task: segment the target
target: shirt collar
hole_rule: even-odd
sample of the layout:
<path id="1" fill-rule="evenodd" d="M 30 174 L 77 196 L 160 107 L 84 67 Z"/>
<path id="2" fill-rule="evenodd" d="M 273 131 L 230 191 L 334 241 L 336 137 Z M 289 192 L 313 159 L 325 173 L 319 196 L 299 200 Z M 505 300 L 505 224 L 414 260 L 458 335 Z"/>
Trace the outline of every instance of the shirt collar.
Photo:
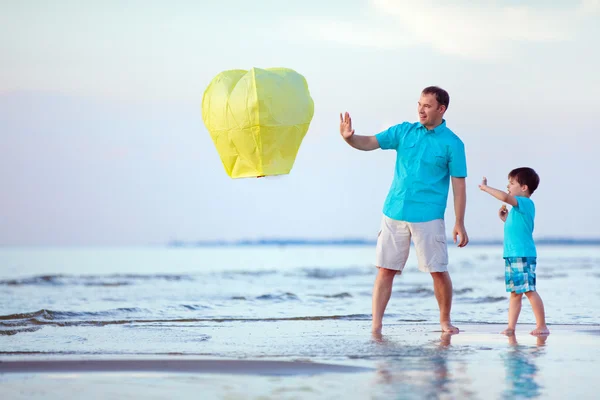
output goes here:
<path id="1" fill-rule="evenodd" d="M 445 119 L 442 119 L 442 123 L 435 128 L 430 130 L 427 129 L 424 125 L 420 124 L 420 127 L 426 130 L 428 134 L 429 133 L 432 134 L 436 133 L 440 133 L 442 131 L 446 128 L 446 123 Z"/>

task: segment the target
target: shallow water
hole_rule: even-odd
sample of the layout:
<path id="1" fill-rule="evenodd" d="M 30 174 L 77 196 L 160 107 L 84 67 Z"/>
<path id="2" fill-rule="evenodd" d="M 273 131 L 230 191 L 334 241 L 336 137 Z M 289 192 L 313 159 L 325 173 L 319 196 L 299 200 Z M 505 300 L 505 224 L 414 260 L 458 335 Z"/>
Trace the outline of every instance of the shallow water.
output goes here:
<path id="1" fill-rule="evenodd" d="M 0 360 L 43 359 L 137 359 L 150 357 L 253 360 L 309 361 L 367 367 L 376 372 L 364 374 L 316 374 L 310 377 L 237 377 L 233 381 L 225 375 L 179 374 L 155 381 L 156 374 L 121 374 L 115 379 L 102 374 L 0 374 L 0 381 L 12 397 L 65 397 L 59 386 L 65 379 L 83 395 L 101 398 L 119 393 L 121 398 L 135 398 L 137 392 L 154 388 L 145 397 L 166 395 L 174 386 L 192 398 L 200 386 L 207 398 L 247 397 L 270 398 L 390 398 L 450 398 L 552 397 L 558 394 L 593 398 L 591 363 L 598 359 L 599 335 L 600 312 L 600 249 L 596 247 L 540 247 L 538 261 L 538 290 L 544 300 L 553 346 L 539 345 L 527 332 L 535 320 L 525 299 L 518 332 L 518 343 L 508 343 L 506 337 L 496 334 L 505 322 L 509 295 L 504 293 L 502 247 L 450 248 L 451 274 L 454 284 L 453 320 L 463 331 L 452 337 L 452 345 L 439 333 L 438 312 L 429 275 L 418 271 L 413 253 L 403 274 L 396 277 L 393 294 L 384 322 L 384 338 L 379 340 L 370 336 L 371 289 L 375 275 L 373 247 L 269 247 L 257 247 L 172 248 L 80 248 L 76 249 L 0 248 Z M 558 383 L 563 366 L 576 371 L 579 377 L 568 384 Z M 105 382 L 119 382 L 116 389 Z M 484 383 L 493 377 L 494 385 Z"/>
<path id="2" fill-rule="evenodd" d="M 169 248 L 67 249 L 0 249 L 0 328 L 3 352 L 50 351 L 56 341 L 85 327 L 107 327 L 102 330 L 89 330 L 87 341 L 104 341 L 92 332 L 142 336 L 152 341 L 153 335 L 160 335 L 161 342 L 170 337 L 175 341 L 191 332 L 197 340 L 207 340 L 196 328 L 227 323 L 252 323 L 302 320 L 317 323 L 330 320 L 363 321 L 370 320 L 371 290 L 376 270 L 373 266 L 374 251 L 373 247 L 262 247 Z M 541 247 L 538 262 L 538 290 L 545 302 L 549 324 L 592 324 L 600 322 L 600 250 L 595 247 L 566 247 Z M 504 323 L 506 318 L 507 295 L 504 291 L 501 247 L 473 247 L 463 249 L 450 248 L 451 274 L 454 284 L 453 320 L 457 323 Z M 438 311 L 429 275 L 417 271 L 415 255 L 411 254 L 405 273 L 397 277 L 385 320 L 385 324 L 436 322 Z M 137 344 L 118 341 L 104 348 L 108 352 L 138 352 Z M 62 342 L 61 351 L 77 351 L 81 344 L 76 339 Z M 520 322 L 534 323 L 530 308 L 525 303 Z M 28 339 L 52 336 L 51 341 Z"/>

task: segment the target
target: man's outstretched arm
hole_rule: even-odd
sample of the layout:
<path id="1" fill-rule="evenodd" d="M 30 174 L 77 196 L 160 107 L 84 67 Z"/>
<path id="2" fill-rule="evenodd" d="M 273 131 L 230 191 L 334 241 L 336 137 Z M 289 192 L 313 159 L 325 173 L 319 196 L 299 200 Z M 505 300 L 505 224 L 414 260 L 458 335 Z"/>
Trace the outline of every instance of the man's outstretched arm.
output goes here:
<path id="1" fill-rule="evenodd" d="M 348 144 L 354 148 L 359 150 L 366 151 L 374 150 L 380 148 L 380 144 L 375 136 L 364 136 L 355 134 L 352 128 L 352 124 L 351 119 L 347 111 L 343 117 L 340 113 L 340 133 L 343 138 Z"/>

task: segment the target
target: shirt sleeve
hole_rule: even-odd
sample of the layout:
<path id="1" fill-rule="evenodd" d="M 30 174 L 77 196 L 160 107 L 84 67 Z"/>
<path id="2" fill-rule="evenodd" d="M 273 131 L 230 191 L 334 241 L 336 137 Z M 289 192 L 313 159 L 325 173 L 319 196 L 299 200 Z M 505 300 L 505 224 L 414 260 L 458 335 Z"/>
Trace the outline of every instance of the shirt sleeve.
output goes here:
<path id="1" fill-rule="evenodd" d="M 529 215 L 533 217 L 534 213 L 534 208 L 533 201 L 530 199 L 526 197 L 520 196 L 516 196 L 515 198 L 517 202 L 517 206 L 513 207 L 515 210 L 523 214 Z"/>
<path id="2" fill-rule="evenodd" d="M 452 177 L 461 178 L 467 178 L 467 171 L 466 156 L 465 152 L 464 143 L 460 139 L 456 139 L 450 147 L 449 164 L 449 172 Z"/>
<path id="3" fill-rule="evenodd" d="M 407 123 L 403 123 L 398 125 L 393 126 L 375 135 L 376 138 L 379 143 L 380 147 L 385 150 L 390 149 L 398 149 L 403 136 L 406 129 L 409 124 Z"/>

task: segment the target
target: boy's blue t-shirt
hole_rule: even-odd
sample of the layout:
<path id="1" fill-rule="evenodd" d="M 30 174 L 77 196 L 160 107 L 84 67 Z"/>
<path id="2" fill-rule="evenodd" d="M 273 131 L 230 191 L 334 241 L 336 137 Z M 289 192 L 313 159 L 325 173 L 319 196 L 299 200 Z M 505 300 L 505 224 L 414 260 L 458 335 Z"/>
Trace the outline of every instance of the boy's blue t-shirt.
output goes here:
<path id="1" fill-rule="evenodd" d="M 535 211 L 535 205 L 531 199 L 523 196 L 516 196 L 517 206 L 512 207 L 508 214 L 504 227 L 504 257 L 537 257 L 536 247 L 533 238 Z"/>

